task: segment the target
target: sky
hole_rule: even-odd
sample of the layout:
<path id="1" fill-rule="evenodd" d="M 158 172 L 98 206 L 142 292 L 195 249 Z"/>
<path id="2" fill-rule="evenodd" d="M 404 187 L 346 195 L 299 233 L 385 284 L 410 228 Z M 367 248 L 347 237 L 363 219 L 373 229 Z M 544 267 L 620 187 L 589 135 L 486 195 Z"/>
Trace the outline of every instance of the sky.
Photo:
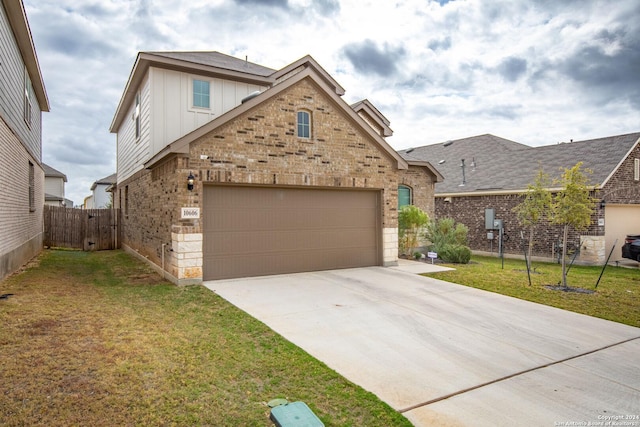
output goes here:
<path id="1" fill-rule="evenodd" d="M 43 114 L 43 161 L 67 175 L 66 196 L 78 206 L 90 193 L 91 183 L 116 172 L 116 136 L 108 131 L 138 51 L 217 51 L 277 70 L 309 54 L 346 89 L 343 99 L 350 104 L 367 98 L 390 120 L 394 135 L 386 140 L 397 150 L 489 133 L 532 146 L 597 138 L 640 131 L 640 1 L 632 0 L 260 0 L 23 0 L 52 111 Z"/>

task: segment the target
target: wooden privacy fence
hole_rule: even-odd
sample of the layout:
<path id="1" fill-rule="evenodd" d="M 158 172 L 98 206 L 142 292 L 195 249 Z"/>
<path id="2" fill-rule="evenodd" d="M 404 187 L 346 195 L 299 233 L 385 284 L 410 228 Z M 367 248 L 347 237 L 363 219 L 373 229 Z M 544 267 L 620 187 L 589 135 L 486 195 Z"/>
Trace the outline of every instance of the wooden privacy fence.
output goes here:
<path id="1" fill-rule="evenodd" d="M 44 245 L 50 247 L 60 247 L 80 249 L 87 251 L 116 249 L 120 247 L 119 222 L 119 209 L 80 209 L 51 206 L 44 205 Z"/>

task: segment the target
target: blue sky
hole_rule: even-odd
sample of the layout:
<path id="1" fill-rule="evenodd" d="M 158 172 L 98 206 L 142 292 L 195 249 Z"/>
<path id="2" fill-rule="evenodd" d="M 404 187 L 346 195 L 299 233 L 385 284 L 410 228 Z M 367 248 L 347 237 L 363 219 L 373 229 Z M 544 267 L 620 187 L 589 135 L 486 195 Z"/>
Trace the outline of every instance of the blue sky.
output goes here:
<path id="1" fill-rule="evenodd" d="M 350 104 L 367 97 L 390 120 L 394 135 L 387 140 L 395 150 L 488 133 L 534 146 L 640 131 L 640 3 L 636 0 L 600 1 L 578 0 L 413 0 L 388 2 L 376 0 L 136 0 L 24 0 L 52 110 L 44 114 L 43 161 L 67 175 L 67 197 L 79 204 L 90 192 L 91 183 L 116 171 L 116 138 L 108 129 L 138 51 L 214 50 L 277 69 L 309 53 L 347 90 L 344 99 Z"/>

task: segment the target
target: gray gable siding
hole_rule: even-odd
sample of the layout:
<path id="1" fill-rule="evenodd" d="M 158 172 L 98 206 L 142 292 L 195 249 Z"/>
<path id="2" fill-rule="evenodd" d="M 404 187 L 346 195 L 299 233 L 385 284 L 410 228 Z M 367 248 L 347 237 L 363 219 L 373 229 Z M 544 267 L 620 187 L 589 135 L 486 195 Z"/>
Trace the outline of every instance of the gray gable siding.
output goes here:
<path id="1" fill-rule="evenodd" d="M 35 95 L 32 90 L 32 120 L 30 128 L 23 119 L 23 95 L 25 68 L 21 54 L 11 28 L 4 6 L 0 6 L 0 114 L 28 151 L 37 161 L 41 161 L 42 156 L 41 137 L 41 111 Z"/>

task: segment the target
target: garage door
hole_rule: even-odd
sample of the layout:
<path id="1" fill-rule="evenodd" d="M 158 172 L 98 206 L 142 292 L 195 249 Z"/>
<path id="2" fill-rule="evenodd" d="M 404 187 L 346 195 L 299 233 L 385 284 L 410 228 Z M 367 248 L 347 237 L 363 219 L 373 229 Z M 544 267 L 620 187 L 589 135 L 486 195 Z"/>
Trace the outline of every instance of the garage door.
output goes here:
<path id="1" fill-rule="evenodd" d="M 605 234 L 606 254 L 608 256 L 617 238 L 617 243 L 610 260 L 616 260 L 621 259 L 621 248 L 624 243 L 624 240 L 627 234 L 640 234 L 640 205 L 619 205 L 607 204 L 605 208 Z"/>
<path id="2" fill-rule="evenodd" d="M 380 214 L 379 191 L 363 191 L 221 186 L 208 186 L 204 188 L 203 225 L 203 280 L 256 276 L 331 269 L 380 265 L 381 254 L 380 247 Z"/>

